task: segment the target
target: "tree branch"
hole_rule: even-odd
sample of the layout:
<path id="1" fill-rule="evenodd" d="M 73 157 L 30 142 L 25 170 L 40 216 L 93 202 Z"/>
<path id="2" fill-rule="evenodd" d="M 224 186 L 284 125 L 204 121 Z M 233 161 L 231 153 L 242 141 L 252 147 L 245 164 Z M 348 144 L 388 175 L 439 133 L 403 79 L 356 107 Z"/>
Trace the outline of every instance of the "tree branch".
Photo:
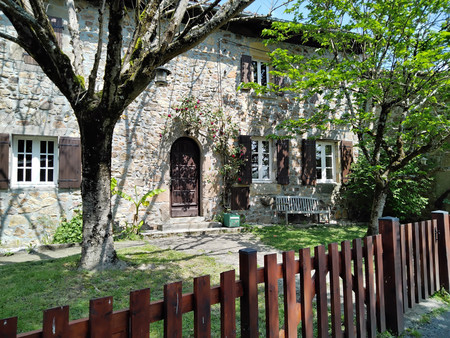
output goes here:
<path id="1" fill-rule="evenodd" d="M 76 104 L 78 94 L 85 89 L 78 80 L 74 72 L 69 58 L 61 50 L 57 42 L 54 31 L 47 16 L 42 15 L 43 6 L 41 0 L 33 0 L 34 11 L 38 13 L 40 20 L 39 22 L 28 13 L 25 8 L 19 6 L 19 4 L 10 0 L 0 0 L 0 8 L 13 25 L 18 35 L 19 45 L 23 47 L 37 62 L 48 77 L 50 78 L 66 97 L 72 105 Z"/>
<path id="2" fill-rule="evenodd" d="M 199 15 L 193 20 L 186 25 L 181 33 L 178 37 L 178 39 L 182 39 L 196 24 L 200 22 L 205 18 L 208 13 L 211 13 L 214 8 L 219 4 L 221 0 L 215 0 L 215 1 L 211 3 L 207 9 L 206 9 Z"/>
<path id="3" fill-rule="evenodd" d="M 119 85 L 119 81 L 121 65 L 122 37 L 122 25 L 124 14 L 124 0 L 113 0 L 109 6 L 110 16 L 108 28 L 108 37 L 107 54 L 104 77 L 104 83 L 102 99 L 102 105 L 106 107 L 109 110 L 113 109 L 113 106 L 116 96 L 117 89 Z"/>
<path id="4" fill-rule="evenodd" d="M 102 52 L 103 40 L 103 27 L 104 13 L 106 0 L 103 0 L 101 8 L 99 10 L 99 18 L 98 16 L 99 27 L 98 36 L 97 49 L 95 54 L 93 66 L 90 73 L 89 78 L 88 92 L 87 94 L 89 98 L 92 98 L 95 91 L 96 81 Z"/>
<path id="5" fill-rule="evenodd" d="M 162 42 L 160 46 L 160 53 L 164 53 L 169 45 L 173 40 L 175 35 L 175 31 L 177 30 L 181 23 L 185 13 L 188 4 L 188 0 L 180 0 L 177 8 L 175 12 L 173 17 L 171 19 L 169 25 L 166 29 Z"/>
<path id="6" fill-rule="evenodd" d="M 74 69 L 77 74 L 83 75 L 83 70 L 82 66 L 83 62 L 83 55 L 82 53 L 83 49 L 80 41 L 79 30 L 79 25 L 75 7 L 74 0 L 66 0 L 66 5 L 68 9 L 68 27 L 69 33 L 71 37 L 71 41 L 74 58 Z"/>
<path id="7" fill-rule="evenodd" d="M 391 166 L 390 170 L 394 172 L 395 172 L 401 169 L 405 166 L 413 159 L 422 154 L 435 150 L 445 143 L 450 141 L 450 133 L 440 139 L 434 138 L 431 141 L 424 145 L 414 150 L 403 158 L 398 164 Z"/>
<path id="8" fill-rule="evenodd" d="M 179 39 L 176 35 L 172 42 L 164 50 L 152 44 L 152 48 L 144 55 L 142 52 L 142 57 L 135 61 L 133 68 L 133 77 L 129 76 L 128 72 L 122 74 L 120 81 L 122 84 L 120 88 L 120 95 L 125 101 L 125 105 L 132 101 L 143 89 L 153 77 L 155 68 L 164 64 L 178 55 L 188 50 L 201 42 L 212 32 L 218 29 L 246 7 L 251 4 L 254 0 L 230 0 L 221 6 L 209 21 L 195 27 L 187 34 Z"/>
<path id="9" fill-rule="evenodd" d="M 0 38 L 3 38 L 10 41 L 15 43 L 19 45 L 19 46 L 23 46 L 21 44 L 21 41 L 17 38 L 8 34 L 6 34 L 2 32 L 0 32 Z"/>

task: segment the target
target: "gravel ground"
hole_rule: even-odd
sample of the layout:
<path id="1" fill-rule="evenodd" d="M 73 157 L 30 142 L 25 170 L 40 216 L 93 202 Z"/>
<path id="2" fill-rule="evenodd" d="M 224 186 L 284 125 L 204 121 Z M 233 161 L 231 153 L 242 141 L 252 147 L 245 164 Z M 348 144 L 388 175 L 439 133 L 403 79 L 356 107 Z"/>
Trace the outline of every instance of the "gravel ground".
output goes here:
<path id="1" fill-rule="evenodd" d="M 421 326 L 416 330 L 424 337 L 450 337 L 450 311 L 447 311 L 437 316 L 432 318 L 430 323 Z"/>

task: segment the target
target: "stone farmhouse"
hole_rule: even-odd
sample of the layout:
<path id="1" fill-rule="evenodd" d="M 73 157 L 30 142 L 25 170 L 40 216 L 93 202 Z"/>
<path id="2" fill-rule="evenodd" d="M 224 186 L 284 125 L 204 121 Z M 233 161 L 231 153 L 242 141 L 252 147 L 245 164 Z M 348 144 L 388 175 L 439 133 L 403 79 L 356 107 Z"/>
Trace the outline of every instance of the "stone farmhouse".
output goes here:
<path id="1" fill-rule="evenodd" d="M 220 108 L 239 125 L 241 135 L 238 140 L 252 150 L 246 178 L 235 184 L 232 189 L 231 210 L 245 216 L 247 222 L 269 223 L 275 222 L 274 197 L 280 195 L 315 196 L 323 205 L 331 206 L 333 219 L 345 217 L 345 212 L 335 205 L 336 193 L 345 179 L 355 152 L 356 137 L 348 130 L 331 130 L 315 140 L 308 139 L 308 135 L 286 141 L 271 140 L 265 137 L 278 132 L 275 127 L 283 119 L 300 117 L 312 110 L 321 98 L 315 97 L 307 102 L 296 101 L 289 95 L 257 95 L 251 90 L 237 90 L 241 82 L 253 81 L 264 85 L 273 80 L 269 73 L 267 52 L 276 46 L 265 47 L 259 33 L 271 23 L 264 19 L 253 19 L 245 22 L 229 24 L 213 34 L 197 47 L 174 59 L 166 66 L 170 71 L 167 85 L 161 86 L 153 82 L 128 108 L 116 126 L 113 147 L 113 176 L 119 183 L 121 189 L 132 196 L 136 186 L 139 194 L 158 187 L 166 191 L 151 199 L 150 205 L 140 215 L 145 222 L 145 228 L 164 229 L 167 224 L 188 218 L 210 221 L 222 210 L 220 204 L 220 180 L 217 174 L 219 163 L 211 148 L 211 140 L 201 135 L 190 134 L 176 127 L 161 137 L 173 108 L 189 95 L 196 98 L 203 105 Z M 75 210 L 81 208 L 80 185 L 81 176 L 80 143 L 78 125 L 67 101 L 29 56 L 20 47 L 0 38 L 0 240 L 3 245 L 14 245 L 47 241 L 63 218 L 71 219 Z M 77 1 L 85 61 L 88 66 L 95 52 L 97 37 L 97 9 L 87 2 Z M 68 17 L 62 0 L 56 0 L 49 3 L 47 10 L 64 51 L 71 55 L 70 39 L 67 26 Z M 190 157 L 191 200 L 188 208 L 182 206 L 173 183 L 177 180 L 175 167 L 182 165 L 179 158 Z M 130 222 L 134 212 L 134 204 L 114 196 L 112 203 L 113 216 L 118 223 Z M 293 42 L 282 44 L 300 54 L 308 55 L 314 52 L 314 47 Z M 8 31 L 13 27 L 4 16 L 0 15 L 0 29 Z"/>

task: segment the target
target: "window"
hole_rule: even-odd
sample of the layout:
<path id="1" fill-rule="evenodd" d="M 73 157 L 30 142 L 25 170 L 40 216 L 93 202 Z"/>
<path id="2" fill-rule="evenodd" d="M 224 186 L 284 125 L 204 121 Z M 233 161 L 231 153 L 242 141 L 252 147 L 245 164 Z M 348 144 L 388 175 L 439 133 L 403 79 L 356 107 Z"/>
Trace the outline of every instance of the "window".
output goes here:
<path id="1" fill-rule="evenodd" d="M 255 60 L 252 60 L 253 81 L 253 82 L 258 83 L 258 84 L 263 86 L 267 86 L 269 82 L 269 68 L 264 62 Z"/>
<path id="2" fill-rule="evenodd" d="M 336 181 L 335 174 L 335 158 L 334 144 L 330 142 L 316 142 L 316 167 L 317 183 L 328 183 Z"/>
<path id="3" fill-rule="evenodd" d="M 271 179 L 271 163 L 272 153 L 270 144 L 270 140 L 259 139 L 252 139 L 251 144 L 251 153 L 252 175 L 252 180 L 258 181 L 266 181 Z"/>
<path id="4" fill-rule="evenodd" d="M 57 179 L 57 145 L 57 139 L 48 137 L 32 137 L 18 136 L 13 138 L 13 155 L 12 184 L 19 186 L 42 185 L 56 185 Z"/>

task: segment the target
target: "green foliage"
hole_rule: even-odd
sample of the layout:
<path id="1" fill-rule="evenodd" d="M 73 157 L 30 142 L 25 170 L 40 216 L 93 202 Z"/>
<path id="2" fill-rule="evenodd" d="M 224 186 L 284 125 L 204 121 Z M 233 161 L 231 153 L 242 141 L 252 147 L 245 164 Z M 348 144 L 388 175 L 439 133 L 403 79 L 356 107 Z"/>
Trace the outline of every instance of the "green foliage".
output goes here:
<path id="1" fill-rule="evenodd" d="M 302 119 L 285 121 L 277 127 L 291 133 L 301 134 L 311 131 L 317 136 L 317 132 L 333 128 L 349 129 L 357 135 L 361 158 L 365 158 L 371 169 L 371 174 L 377 185 L 372 205 L 374 210 L 379 210 L 377 203 L 390 187 L 394 189 L 400 184 L 403 173 L 411 161 L 438 148 L 450 140 L 450 86 L 449 75 L 450 61 L 449 34 L 450 0 L 411 1 L 407 0 L 298 0 L 289 11 L 296 16 L 293 23 L 275 23 L 264 33 L 268 39 L 267 43 L 283 41 L 293 36 L 299 36 L 305 43 L 316 47 L 313 53 L 294 53 L 282 48 L 275 49 L 271 54 L 272 75 L 288 77 L 287 85 L 273 90 L 285 91 L 295 96 L 301 104 L 315 95 L 319 100 L 311 112 L 306 112 Z M 406 214 L 415 213 L 421 201 Z M 371 224 L 378 224 L 374 219 Z"/>
<path id="2" fill-rule="evenodd" d="M 147 207 L 151 204 L 147 199 L 155 196 L 165 191 L 165 189 L 154 189 L 149 191 L 140 197 L 138 193 L 137 186 L 134 186 L 135 194 L 134 198 L 123 191 L 119 190 L 117 184 L 118 186 L 116 178 L 111 178 L 111 194 L 120 196 L 120 197 L 133 203 L 135 207 L 135 212 L 132 223 L 126 223 L 125 228 L 121 234 L 128 238 L 126 233 L 131 234 L 138 235 L 143 224 L 143 220 L 139 221 L 139 210 L 141 206 Z"/>
<path id="3" fill-rule="evenodd" d="M 74 210 L 74 214 L 73 218 L 69 221 L 67 219 L 63 219 L 63 220 L 56 230 L 56 231 L 53 237 L 53 243 L 82 243 L 82 233 L 83 223 L 82 214 L 80 210 Z"/>
<path id="4" fill-rule="evenodd" d="M 437 299 L 443 302 L 444 303 L 448 306 L 450 306 L 450 294 L 443 288 L 440 289 L 440 290 L 435 293 L 432 297 L 433 298 Z"/>
<path id="5" fill-rule="evenodd" d="M 428 204 L 428 197 L 431 186 L 432 179 L 427 175 L 430 171 L 430 165 L 426 166 L 418 160 L 414 160 L 397 172 L 395 177 L 390 184 L 390 188 L 387 196 L 384 214 L 400 218 L 403 221 L 411 221 L 420 219 L 423 212 Z M 363 221 L 369 221 L 372 201 L 375 188 L 375 180 L 374 176 L 377 169 L 370 166 L 364 157 L 360 157 L 357 163 L 353 164 L 349 182 L 342 188 L 341 193 L 348 205 L 351 218 Z"/>
<path id="6" fill-rule="evenodd" d="M 115 234 L 114 235 L 114 239 L 115 241 L 126 240 L 131 240 L 129 241 L 137 240 L 141 240 L 143 237 L 140 232 L 142 227 L 144 223 L 145 222 L 141 221 L 137 224 L 126 222 L 124 227 L 119 229 L 114 229 Z"/>

